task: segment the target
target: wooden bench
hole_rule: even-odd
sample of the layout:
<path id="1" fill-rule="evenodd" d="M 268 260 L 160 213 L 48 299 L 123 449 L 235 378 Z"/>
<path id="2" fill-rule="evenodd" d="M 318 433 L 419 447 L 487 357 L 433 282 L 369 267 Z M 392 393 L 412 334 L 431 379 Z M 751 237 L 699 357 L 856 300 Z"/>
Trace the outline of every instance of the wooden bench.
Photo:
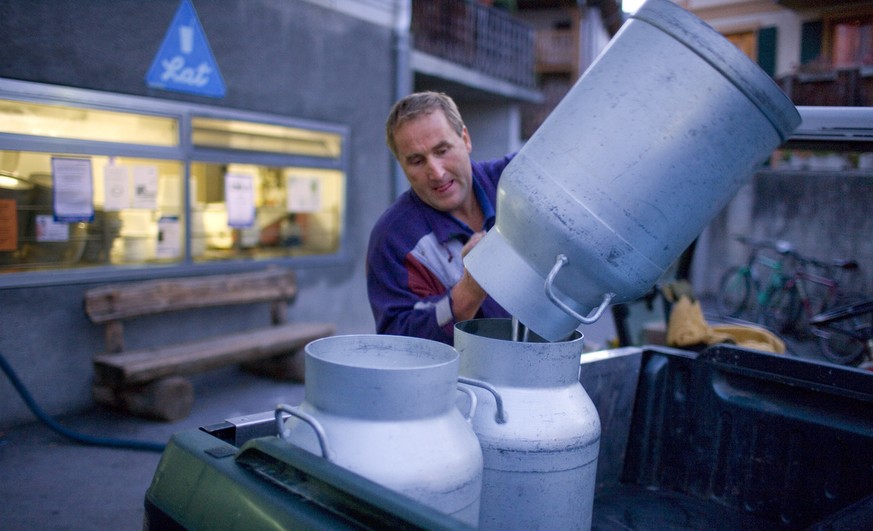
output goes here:
<path id="1" fill-rule="evenodd" d="M 96 287 L 85 292 L 85 311 L 92 322 L 105 326 L 105 352 L 94 355 L 94 397 L 100 403 L 122 408 L 132 413 L 162 420 L 178 420 L 189 415 L 193 402 L 193 387 L 185 376 L 232 364 L 238 364 L 259 374 L 302 381 L 302 354 L 297 351 L 309 341 L 335 334 L 335 325 L 327 323 L 286 323 L 287 306 L 296 298 L 297 290 L 294 272 L 280 267 L 254 272 L 144 281 Z M 124 350 L 123 321 L 143 316 L 211 307 L 271 302 L 269 325 L 262 328 L 186 342 L 136 350 Z"/>

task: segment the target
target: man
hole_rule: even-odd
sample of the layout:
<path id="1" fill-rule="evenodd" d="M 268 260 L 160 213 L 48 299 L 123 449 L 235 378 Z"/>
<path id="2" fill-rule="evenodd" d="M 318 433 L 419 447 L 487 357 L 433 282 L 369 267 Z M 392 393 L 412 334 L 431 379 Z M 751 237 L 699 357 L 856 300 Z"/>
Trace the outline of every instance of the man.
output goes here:
<path id="1" fill-rule="evenodd" d="M 484 292 L 463 266 L 463 257 L 494 224 L 497 182 L 512 156 L 484 163 L 470 161 L 471 139 L 453 99 L 441 93 L 423 92 L 405 97 L 394 105 L 385 124 L 387 145 L 400 164 L 411 186 L 380 218 L 371 232 L 367 258 L 368 294 L 378 333 L 419 337 L 453 344 L 453 327 L 456 322 L 482 317 L 509 317 L 508 313 Z"/>

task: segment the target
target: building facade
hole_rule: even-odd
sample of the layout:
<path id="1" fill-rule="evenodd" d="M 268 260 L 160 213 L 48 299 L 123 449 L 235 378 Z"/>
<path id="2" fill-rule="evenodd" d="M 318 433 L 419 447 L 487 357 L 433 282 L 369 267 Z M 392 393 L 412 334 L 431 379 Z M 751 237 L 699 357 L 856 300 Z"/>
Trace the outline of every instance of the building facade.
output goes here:
<path id="1" fill-rule="evenodd" d="M 458 2 L 465 26 L 451 26 L 462 35 L 464 55 L 448 55 L 429 48 L 420 28 L 414 28 L 415 9 L 429 4 L 407 0 L 161 0 L 144 3 L 125 0 L 92 2 L 14 1 L 0 3 L 0 27 L 9 37 L 0 51 L 0 111 L 5 125 L 0 134 L 0 199 L 6 232 L 0 241 L 0 350 L 42 406 L 55 415 L 91 406 L 92 355 L 104 349 L 103 329 L 89 321 L 82 307 L 86 290 L 109 283 L 236 272 L 281 265 L 295 270 L 300 294 L 288 310 L 288 320 L 334 322 L 340 334 L 373 333 L 374 327 L 366 293 L 364 260 L 369 231 L 380 214 L 408 184 L 384 143 L 384 121 L 394 100 L 414 90 L 445 90 L 456 98 L 474 139 L 474 158 L 495 157 L 520 148 L 520 104 L 538 99 L 530 63 L 532 41 L 526 26 L 486 6 Z M 195 311 L 185 320 L 145 319 L 128 327 L 127 348 L 139 348 L 248 328 L 263 322 L 265 308 Z M 26 421 L 33 418 L 8 381 L 2 379 L 0 424 Z M 124 198 L 120 203 L 113 192 L 121 182 Z M 87 190 L 84 202 L 68 189 Z"/>
<path id="2" fill-rule="evenodd" d="M 0 3 L 0 28 L 6 36 L 0 54 L 0 156 L 0 210 L 15 229 L 0 235 L 0 350 L 45 409 L 57 415 L 91 406 L 92 355 L 104 348 L 103 329 L 89 321 L 82 308 L 85 290 L 108 283 L 242 271 L 278 264 L 295 269 L 300 292 L 288 313 L 289 320 L 334 322 L 340 334 L 372 333 L 373 322 L 366 296 L 364 258 L 369 229 L 407 183 L 384 144 L 384 120 L 394 100 L 414 90 L 444 90 L 456 99 L 472 135 L 474 158 L 492 158 L 517 149 L 609 40 L 610 14 L 594 4 L 573 1 L 515 2 L 515 12 L 466 0 L 215 0 L 93 1 L 13 0 Z M 774 75 L 800 76 L 802 59 L 814 53 L 802 35 L 813 35 L 820 20 L 821 36 L 840 34 L 839 2 L 819 2 L 830 15 L 786 2 L 688 2 L 686 6 L 724 33 L 754 33 L 755 60 L 772 63 Z M 130 326 L 129 348 L 244 329 L 264 321 L 260 309 L 194 312 L 188 320 L 148 319 Z M 794 218 L 805 212 L 797 205 L 821 197 L 813 191 L 789 197 L 767 188 L 767 195 L 748 196 L 725 212 L 761 236 L 802 235 L 808 242 L 833 241 L 843 218 L 831 220 L 821 237 L 754 213 L 779 200 Z M 707 272 L 740 258 L 741 251 L 723 243 L 738 226 L 722 217 L 698 255 Z M 28 421 L 32 416 L 8 381 L 0 380 L 0 425 Z M 91 188 L 85 201 L 40 182 L 48 173 Z M 173 63 L 175 56 L 207 49 L 205 68 Z M 843 239 L 837 248 L 873 255 L 866 240 Z M 128 183 L 123 204 L 114 203 L 107 190 L 120 179 Z M 867 170 L 854 170 L 852 185 L 866 191 Z M 176 18 L 187 5 L 196 13 L 196 24 Z M 856 68 L 859 88 L 870 77 L 862 64 Z M 843 49 L 823 39 L 819 53 Z M 80 123 L 95 125 L 105 136 L 93 136 Z M 45 129 L 62 124 L 66 133 Z M 187 91 L 169 81 L 188 82 Z M 213 71 L 221 73 L 196 88 Z"/>

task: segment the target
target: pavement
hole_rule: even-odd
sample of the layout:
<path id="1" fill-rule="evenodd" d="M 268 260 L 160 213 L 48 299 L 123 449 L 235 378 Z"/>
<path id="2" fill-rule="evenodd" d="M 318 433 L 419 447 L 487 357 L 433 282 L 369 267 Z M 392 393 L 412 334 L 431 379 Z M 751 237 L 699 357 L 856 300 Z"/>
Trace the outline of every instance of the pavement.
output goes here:
<path id="1" fill-rule="evenodd" d="M 42 423 L 35 422 L 0 430 L 0 530 L 103 530 L 122 531 L 142 529 L 144 497 L 160 459 L 158 452 L 85 445 L 63 437 Z M 277 381 L 255 376 L 231 367 L 194 376 L 195 400 L 191 415 L 183 420 L 170 423 L 145 420 L 98 406 L 89 411 L 56 420 L 66 428 L 87 436 L 164 443 L 175 433 L 219 423 L 226 419 L 272 410 L 279 403 L 298 405 L 304 398 L 304 384 Z M 584 329 L 589 345 L 602 346 L 615 334 L 611 318 L 602 318 L 603 324 Z M 815 357 L 815 349 L 809 345 L 790 343 L 789 348 L 805 357 Z M 35 402 L 39 402 L 38 390 L 31 390 Z"/>
<path id="2" fill-rule="evenodd" d="M 141 530 L 144 512 L 144 497 L 160 459 L 160 452 L 122 449 L 81 444 L 59 435 L 40 421 L 0 431 L 0 530 L 109 530 L 116 531 Z M 226 419 L 271 410 L 279 403 L 297 405 L 303 400 L 304 388 L 302 384 L 275 381 L 252 375 L 234 368 L 213 371 L 193 378 L 195 401 L 191 415 L 184 420 L 168 423 L 135 418 L 120 412 L 96 406 L 93 410 L 56 420 L 64 427 L 89 437 L 94 437 L 165 443 L 174 433 L 219 423 Z M 30 390 L 38 404 L 38 392 Z"/>

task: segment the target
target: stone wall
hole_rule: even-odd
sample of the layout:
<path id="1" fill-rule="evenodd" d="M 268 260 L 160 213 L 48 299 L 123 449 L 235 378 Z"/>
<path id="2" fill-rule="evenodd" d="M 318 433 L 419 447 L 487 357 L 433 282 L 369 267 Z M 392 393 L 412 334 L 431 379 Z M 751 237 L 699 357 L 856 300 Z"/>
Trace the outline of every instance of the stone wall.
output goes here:
<path id="1" fill-rule="evenodd" d="M 736 241 L 733 235 L 746 235 L 757 239 L 784 240 L 791 243 L 799 253 L 824 261 L 840 258 L 857 260 L 861 268 L 856 272 L 842 275 L 847 290 L 869 294 L 873 284 L 873 218 L 869 215 L 873 202 L 873 172 L 858 170 L 839 172 L 781 170 L 760 172 L 746 185 L 702 233 L 696 249 L 692 276 L 695 290 L 703 295 L 716 293 L 721 273 L 731 265 L 743 263 L 748 255 L 748 247 Z"/>

